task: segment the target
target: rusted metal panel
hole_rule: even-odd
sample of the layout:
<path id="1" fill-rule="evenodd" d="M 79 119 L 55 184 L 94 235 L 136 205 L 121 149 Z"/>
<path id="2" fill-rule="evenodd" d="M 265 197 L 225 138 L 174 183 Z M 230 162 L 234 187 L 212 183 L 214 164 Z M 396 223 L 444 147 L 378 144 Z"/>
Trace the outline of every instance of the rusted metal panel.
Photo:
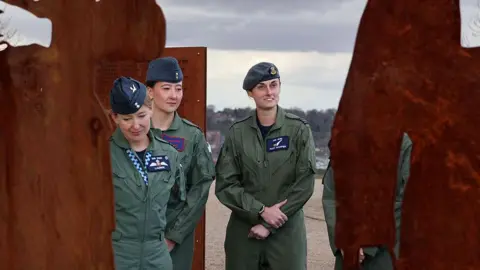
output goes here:
<path id="1" fill-rule="evenodd" d="M 145 78 L 146 70 L 148 66 L 148 60 L 144 60 L 136 61 L 128 60 L 126 61 L 122 60 L 120 61 L 101 61 L 97 62 L 93 70 L 94 72 L 94 88 L 96 93 L 99 93 L 98 98 L 104 108 L 110 108 L 110 103 L 109 94 L 114 80 L 120 76 L 128 76 L 136 79 L 144 83 Z"/>
<path id="2" fill-rule="evenodd" d="M 134 60 L 145 61 L 161 54 L 165 44 L 165 22 L 163 14 L 154 0 L 78 1 L 7 1 L 21 7 L 40 17 L 51 19 L 53 26 L 52 46 L 47 49 L 36 45 L 13 48 L 0 52 L 0 85 L 2 126 L 0 134 L 0 269 L 14 270 L 19 269 L 113 269 L 113 257 L 111 245 L 111 233 L 114 228 L 113 209 L 113 198 L 108 139 L 112 130 L 97 98 L 97 93 L 103 93 L 111 88 L 112 82 L 95 85 L 104 74 L 94 71 L 102 63 Z"/>
<path id="3" fill-rule="evenodd" d="M 206 133 L 206 113 L 207 101 L 206 97 L 207 89 L 207 48 L 203 47 L 184 47 L 182 48 L 166 48 L 164 52 L 164 56 L 171 56 L 177 58 L 184 74 L 184 95 L 182 103 L 178 110 L 180 115 L 191 121 L 200 127 Z M 205 270 L 205 233 L 206 229 L 205 212 L 195 230 L 195 250 L 192 270 Z"/>
<path id="4" fill-rule="evenodd" d="M 458 0 L 391 1 L 369 0 L 360 24 L 351 65 L 334 124 L 331 156 L 336 182 L 337 210 L 336 245 L 346 251 L 347 269 L 356 269 L 356 250 L 362 246 L 386 245 L 393 249 L 395 234 L 393 211 L 395 186 L 397 174 L 398 151 L 402 132 L 407 132 L 413 140 L 411 173 L 404 199 L 402 222 L 400 259 L 396 263 L 397 269 L 480 269 L 480 240 L 480 206 L 477 201 L 480 196 L 478 172 L 480 168 L 479 152 L 480 98 L 480 49 L 463 49 L 460 44 L 460 32 L 461 26 Z"/>

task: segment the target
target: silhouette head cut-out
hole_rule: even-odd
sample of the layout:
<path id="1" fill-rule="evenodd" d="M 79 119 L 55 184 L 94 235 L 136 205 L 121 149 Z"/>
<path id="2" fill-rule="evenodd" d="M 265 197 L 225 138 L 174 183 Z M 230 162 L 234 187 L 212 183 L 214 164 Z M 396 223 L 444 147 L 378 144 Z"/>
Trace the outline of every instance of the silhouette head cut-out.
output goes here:
<path id="1" fill-rule="evenodd" d="M 0 53 L 0 92 L 2 96 L 0 110 L 2 125 L 0 136 L 0 233 L 0 269 L 89 269 L 114 270 L 111 234 L 114 228 L 112 183 L 108 139 L 111 134 L 110 123 L 104 112 L 98 93 L 108 91 L 114 81 L 96 84 L 115 72 L 101 67 L 120 67 L 125 63 L 143 62 L 161 56 L 165 46 L 165 19 L 161 10 L 154 0 L 76 1 L 33 1 L 13 0 L 8 3 L 21 8 L 39 18 L 48 18 L 51 22 L 53 31 L 49 48 L 36 45 L 16 47 L 10 46 Z"/>

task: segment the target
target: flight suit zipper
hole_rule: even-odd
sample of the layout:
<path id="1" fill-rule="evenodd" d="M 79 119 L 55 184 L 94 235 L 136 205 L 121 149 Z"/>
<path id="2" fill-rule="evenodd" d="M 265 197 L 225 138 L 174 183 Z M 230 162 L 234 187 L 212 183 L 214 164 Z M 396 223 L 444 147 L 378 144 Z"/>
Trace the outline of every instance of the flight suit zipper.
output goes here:
<path id="1" fill-rule="evenodd" d="M 265 136 L 266 137 L 263 137 L 260 130 L 256 128 L 257 133 L 257 137 L 260 139 L 260 143 L 263 150 L 263 167 L 261 171 L 262 173 L 261 172 L 262 179 L 266 179 L 268 181 L 267 182 L 263 181 L 262 180 L 262 185 L 263 185 L 262 189 L 264 189 L 267 184 L 268 183 L 270 183 L 271 179 L 270 170 L 268 169 L 269 167 L 268 153 L 266 149 L 267 143 L 267 139 L 270 133 L 270 129 Z"/>
<path id="2" fill-rule="evenodd" d="M 141 260 L 140 269 L 143 269 L 144 255 L 143 256 L 144 251 L 145 241 L 145 234 L 147 227 L 148 221 L 147 208 L 148 210 L 150 203 L 146 196 L 144 199 L 144 218 L 145 216 L 144 223 L 144 227 L 142 235 L 141 249 L 140 256 Z M 147 187 L 147 195 L 148 193 L 148 185 Z"/>
<path id="3" fill-rule="evenodd" d="M 145 185 L 146 190 L 144 198 L 143 197 L 144 212 L 143 231 L 141 232 L 140 253 L 140 270 L 144 269 L 143 268 L 144 257 L 143 252 L 144 254 L 145 237 L 146 229 L 147 231 L 148 217 L 147 211 L 149 204 L 148 196 L 149 194 L 149 185 Z M 148 178 L 148 172 L 146 169 L 145 160 L 140 159 L 136 152 L 134 150 L 134 154 L 136 157 L 140 162 L 143 167 L 142 167 L 145 171 L 146 172 Z M 149 149 L 147 148 L 145 155 L 146 157 L 146 154 Z M 136 174 L 140 177 L 142 175 L 138 174 Z M 144 184 L 143 179 L 141 179 Z M 150 181 L 147 182 L 150 184 Z"/>
<path id="4" fill-rule="evenodd" d="M 268 153 L 266 147 L 267 149 L 267 139 L 271 132 L 271 129 L 270 129 L 265 136 L 265 138 L 263 138 L 263 142 L 264 160 L 264 173 L 268 182 L 266 183 L 270 184 L 271 182 L 271 177 L 269 165 Z"/>

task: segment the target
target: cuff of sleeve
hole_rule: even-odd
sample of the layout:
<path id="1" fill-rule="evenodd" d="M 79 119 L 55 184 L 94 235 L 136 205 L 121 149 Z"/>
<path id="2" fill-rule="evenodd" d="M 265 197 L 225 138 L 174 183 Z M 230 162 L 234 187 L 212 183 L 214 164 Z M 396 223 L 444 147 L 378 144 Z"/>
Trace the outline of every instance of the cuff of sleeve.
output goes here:
<path id="1" fill-rule="evenodd" d="M 278 230 L 274 228 L 266 222 L 262 220 L 261 224 L 270 231 L 271 234 L 275 234 L 277 231 Z"/>
<path id="2" fill-rule="evenodd" d="M 183 236 L 179 233 L 175 231 L 171 230 L 165 233 L 165 238 L 178 244 L 181 244 L 183 240 Z"/>
<path id="3" fill-rule="evenodd" d="M 256 200 L 252 206 L 251 210 L 251 214 L 253 223 L 257 223 L 261 218 L 259 213 L 264 205 L 261 203 L 257 201 Z"/>

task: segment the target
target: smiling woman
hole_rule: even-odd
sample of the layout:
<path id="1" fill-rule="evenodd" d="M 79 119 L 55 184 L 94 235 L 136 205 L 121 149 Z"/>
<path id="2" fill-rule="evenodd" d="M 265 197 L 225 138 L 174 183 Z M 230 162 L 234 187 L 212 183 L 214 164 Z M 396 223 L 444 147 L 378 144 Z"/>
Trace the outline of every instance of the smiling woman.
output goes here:
<path id="1" fill-rule="evenodd" d="M 151 102 L 146 93 L 146 88 L 142 83 L 127 77 L 119 77 L 115 82 L 110 94 L 110 102 L 112 109 L 112 117 L 117 125 L 117 129 L 112 136 L 110 141 L 114 192 L 115 196 L 115 215 L 116 225 L 112 237 L 116 269 L 122 270 L 133 269 L 159 269 L 172 270 L 173 266 L 165 238 L 167 204 L 170 197 L 171 189 L 175 186 L 179 187 L 180 200 L 185 201 L 185 184 L 183 172 L 176 149 L 168 143 L 156 137 L 150 129 Z"/>
<path id="2" fill-rule="evenodd" d="M 130 142 L 134 142 L 142 139 L 150 127 L 150 121 L 152 106 L 152 101 L 146 94 L 143 100 L 143 104 L 136 112 L 130 113 L 126 112 L 122 114 L 116 110 L 111 111 L 112 118 L 124 135 Z M 135 86 L 130 86 L 132 87 L 128 89 L 135 93 L 138 90 L 140 93 L 142 90 L 135 89 Z"/>
<path id="3" fill-rule="evenodd" d="M 246 118 L 235 122 L 228 131 L 216 164 L 216 183 L 215 190 L 218 200 L 232 211 L 226 231 L 225 244 L 225 253 L 226 257 L 225 270 L 253 270 L 266 268 L 279 270 L 305 269 L 307 262 L 307 252 L 306 233 L 303 207 L 313 194 L 315 179 L 315 148 L 311 130 L 306 120 L 287 112 L 278 105 L 280 90 L 280 75 L 276 65 L 268 62 L 261 62 L 254 65 L 248 70 L 243 83 L 243 89 L 254 99 L 256 109 Z"/>

